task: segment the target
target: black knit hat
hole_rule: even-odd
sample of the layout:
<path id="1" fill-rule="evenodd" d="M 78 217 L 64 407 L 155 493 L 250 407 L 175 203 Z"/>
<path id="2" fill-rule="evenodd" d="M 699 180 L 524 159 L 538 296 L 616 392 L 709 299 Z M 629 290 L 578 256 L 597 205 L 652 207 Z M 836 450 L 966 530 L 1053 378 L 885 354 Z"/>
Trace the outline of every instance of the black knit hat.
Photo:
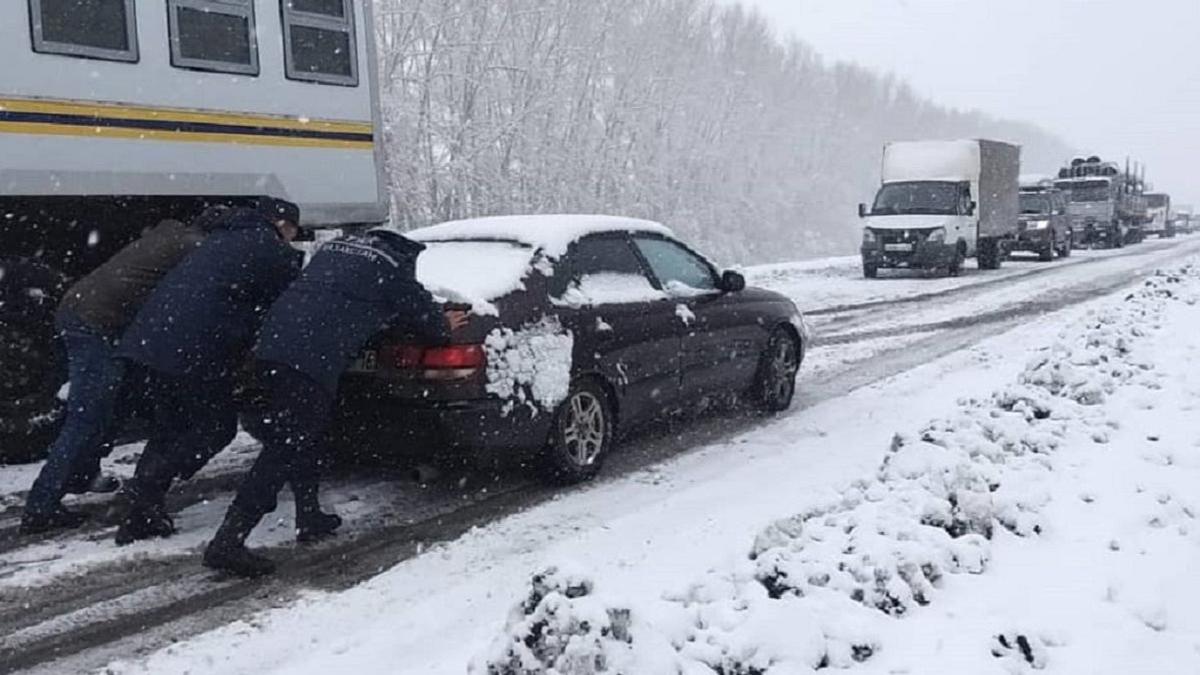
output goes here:
<path id="1" fill-rule="evenodd" d="M 260 197 L 257 203 L 257 210 L 273 222 L 280 220 L 284 220 L 298 226 L 300 222 L 300 210 L 297 204 L 288 201 L 271 197 Z"/>

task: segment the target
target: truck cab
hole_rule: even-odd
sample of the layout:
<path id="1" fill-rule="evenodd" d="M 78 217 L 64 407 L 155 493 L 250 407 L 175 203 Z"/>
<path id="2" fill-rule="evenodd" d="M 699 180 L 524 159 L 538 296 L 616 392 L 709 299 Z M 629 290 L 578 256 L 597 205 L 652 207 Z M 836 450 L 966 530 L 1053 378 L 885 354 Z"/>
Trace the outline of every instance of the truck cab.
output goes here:
<path id="1" fill-rule="evenodd" d="M 1092 176 L 1094 177 L 1063 179 L 1055 182 L 1055 187 L 1069 195 L 1068 213 L 1076 246 L 1090 248 L 1117 248 L 1123 246 L 1129 233 L 1129 225 L 1119 217 L 1117 206 L 1117 192 L 1112 178 L 1107 176 Z"/>
<path id="2" fill-rule="evenodd" d="M 1152 235 L 1160 238 L 1173 238 L 1176 233 L 1174 215 L 1171 210 L 1171 201 L 1170 196 L 1164 193 L 1147 193 L 1145 197 L 1147 210 L 1147 221 L 1145 227 L 1145 233 L 1148 237 Z"/>
<path id="3" fill-rule="evenodd" d="M 950 276 L 959 274 L 966 259 L 977 256 L 981 269 L 997 269 L 1016 235 L 1018 178 L 1020 165 L 1020 147 L 987 139 L 956 141 L 915 141 L 890 143 L 884 147 L 881 185 L 871 205 L 861 204 L 858 211 L 864 225 L 861 253 L 864 277 L 875 278 L 881 268 L 923 269 L 944 269 Z"/>
<path id="4" fill-rule="evenodd" d="M 862 251 L 865 276 L 874 277 L 872 271 L 882 267 L 895 267 L 919 269 L 947 268 L 952 275 L 960 271 L 963 260 L 977 251 L 977 230 L 973 221 L 977 204 L 972 198 L 970 181 L 904 181 L 883 184 L 868 211 L 864 208 L 861 214 L 865 219 Z"/>

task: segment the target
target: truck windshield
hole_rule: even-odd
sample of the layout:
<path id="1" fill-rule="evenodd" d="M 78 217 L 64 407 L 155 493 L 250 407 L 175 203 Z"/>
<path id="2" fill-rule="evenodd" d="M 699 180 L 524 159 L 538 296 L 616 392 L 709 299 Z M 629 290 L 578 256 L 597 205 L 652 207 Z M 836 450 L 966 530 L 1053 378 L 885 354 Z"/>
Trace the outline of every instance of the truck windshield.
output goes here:
<path id="1" fill-rule="evenodd" d="M 1101 202 L 1110 200 L 1110 187 L 1109 183 L 1102 181 L 1087 181 L 1089 182 L 1071 183 L 1067 183 L 1059 184 L 1058 187 L 1069 191 L 1071 201 L 1076 203 L 1083 202 Z"/>
<path id="2" fill-rule="evenodd" d="M 1146 196 L 1149 208 L 1166 208 L 1168 205 L 1168 198 L 1166 195 L 1156 194 L 1150 194 Z"/>
<path id="3" fill-rule="evenodd" d="M 1020 194 L 1020 210 L 1022 214 L 1030 214 L 1043 215 L 1051 213 L 1051 206 L 1050 199 L 1044 195 L 1032 194 Z"/>
<path id="4" fill-rule="evenodd" d="M 946 182 L 906 182 L 886 184 L 880 190 L 875 200 L 872 210 L 872 215 L 907 215 L 911 214 L 958 215 L 963 191 L 959 184 Z"/>

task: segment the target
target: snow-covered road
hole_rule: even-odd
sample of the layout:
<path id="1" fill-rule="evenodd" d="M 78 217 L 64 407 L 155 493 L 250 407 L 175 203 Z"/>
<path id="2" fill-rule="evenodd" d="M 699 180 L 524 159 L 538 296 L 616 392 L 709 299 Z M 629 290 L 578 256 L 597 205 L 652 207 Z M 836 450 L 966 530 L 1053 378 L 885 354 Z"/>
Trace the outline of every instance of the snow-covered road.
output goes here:
<path id="1" fill-rule="evenodd" d="M 43 666 L 49 673 L 95 666 L 227 622 L 252 610 L 279 604 L 285 608 L 249 623 L 237 623 L 154 656 L 147 672 L 259 671 L 457 672 L 495 636 L 533 568 L 573 557 L 620 597 L 661 596 L 743 557 L 755 532 L 772 519 L 801 511 L 876 468 L 892 434 L 944 413 L 962 396 L 982 395 L 1019 375 L 1028 357 L 1046 346 L 1060 328 L 1081 315 L 1098 288 L 1111 291 L 1130 286 L 1154 268 L 1199 252 L 1200 241 L 1182 240 L 1111 252 L 1084 252 L 1062 264 L 1010 263 L 998 274 L 973 272 L 957 279 L 896 279 L 868 281 L 851 274 L 858 261 L 842 259 L 750 270 L 752 280 L 788 293 L 814 312 L 820 342 L 806 361 L 801 409 L 774 422 L 731 414 L 636 439 L 614 457 L 601 483 L 560 494 L 532 485 L 516 471 L 421 487 L 400 475 L 338 475 L 329 490 L 336 508 L 349 519 L 350 534 L 338 542 L 301 553 L 269 584 L 214 583 L 195 565 L 194 548 L 209 535 L 228 498 L 232 480 L 254 450 L 243 443 L 179 496 L 181 535 L 168 541 L 115 550 L 104 527 L 30 542 L 14 538 L 16 507 L 36 467 L 0 468 L 0 581 L 0 667 Z M 287 516 L 254 542 L 284 545 L 291 531 Z M 405 560 L 401 565 L 349 591 L 340 590 Z M 305 588 L 335 589 L 330 593 L 306 594 Z M 102 511 L 105 500 L 92 498 L 90 507 Z M 428 552 L 426 542 L 447 542 Z"/>

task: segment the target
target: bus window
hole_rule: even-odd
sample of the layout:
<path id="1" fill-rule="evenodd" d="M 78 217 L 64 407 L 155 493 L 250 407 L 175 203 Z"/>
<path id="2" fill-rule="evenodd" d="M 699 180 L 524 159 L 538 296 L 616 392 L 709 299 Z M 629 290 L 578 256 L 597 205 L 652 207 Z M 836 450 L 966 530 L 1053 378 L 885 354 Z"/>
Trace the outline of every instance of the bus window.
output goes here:
<path id="1" fill-rule="evenodd" d="M 34 52 L 127 62 L 137 62 L 139 58 L 135 14 L 133 0 L 29 0 L 33 48 Z"/>
<path id="2" fill-rule="evenodd" d="M 348 0 L 283 0 L 286 75 L 289 79 L 347 86 L 358 86 L 358 67 L 356 53 L 354 15 Z"/>
<path id="3" fill-rule="evenodd" d="M 181 68 L 249 75 L 259 75 L 259 65 L 252 0 L 168 0 L 172 66 Z"/>

